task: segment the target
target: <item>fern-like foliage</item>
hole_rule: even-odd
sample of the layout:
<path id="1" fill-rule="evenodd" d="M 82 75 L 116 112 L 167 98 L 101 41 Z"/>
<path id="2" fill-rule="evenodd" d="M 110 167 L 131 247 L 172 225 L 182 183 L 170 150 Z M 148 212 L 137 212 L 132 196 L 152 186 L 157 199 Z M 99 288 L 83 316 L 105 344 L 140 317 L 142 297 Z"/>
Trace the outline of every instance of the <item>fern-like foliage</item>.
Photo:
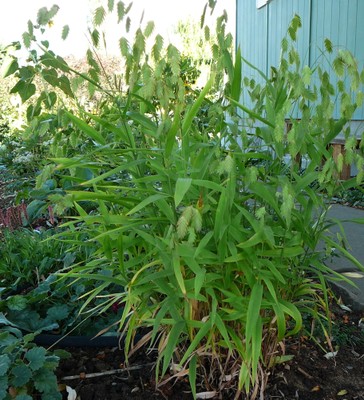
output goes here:
<path id="1" fill-rule="evenodd" d="M 103 23 L 106 16 L 106 12 L 103 6 L 99 6 L 95 11 L 94 16 L 94 23 L 96 27 L 101 25 Z"/>
<path id="2" fill-rule="evenodd" d="M 298 28 L 299 29 L 302 25 L 302 24 L 300 16 L 296 14 L 292 20 L 290 24 L 288 29 L 288 33 L 290 37 L 293 41 L 296 41 Z"/>
<path id="3" fill-rule="evenodd" d="M 144 30 L 144 35 L 147 39 L 153 32 L 155 27 L 155 25 L 153 21 L 149 21 L 147 24 L 147 25 Z"/>
<path id="4" fill-rule="evenodd" d="M 98 47 L 99 46 L 100 34 L 99 30 L 98 30 L 95 28 L 91 33 L 92 44 L 96 47 Z"/>
<path id="5" fill-rule="evenodd" d="M 161 56 L 161 52 L 163 48 L 164 41 L 162 36 L 158 34 L 155 38 L 155 42 L 152 49 L 152 55 L 155 61 L 157 61 L 159 60 Z"/>
<path id="6" fill-rule="evenodd" d="M 340 56 L 339 56 L 335 58 L 332 64 L 333 67 L 336 74 L 340 77 L 341 77 L 344 75 L 345 71 L 345 60 Z"/>
<path id="7" fill-rule="evenodd" d="M 113 11 L 114 7 L 114 0 L 108 0 L 108 11 L 111 12 Z"/>
<path id="8" fill-rule="evenodd" d="M 130 47 L 128 41 L 125 37 L 122 37 L 119 41 L 119 45 L 120 51 L 123 57 L 127 57 L 129 53 L 130 49 Z"/>
<path id="9" fill-rule="evenodd" d="M 126 13 L 125 6 L 123 2 L 121 1 L 120 0 L 117 4 L 117 11 L 118 19 L 118 23 L 123 20 L 124 17 Z"/>
<path id="10" fill-rule="evenodd" d="M 327 52 L 330 54 L 333 52 L 333 46 L 331 41 L 327 38 L 324 41 L 324 45 Z"/>

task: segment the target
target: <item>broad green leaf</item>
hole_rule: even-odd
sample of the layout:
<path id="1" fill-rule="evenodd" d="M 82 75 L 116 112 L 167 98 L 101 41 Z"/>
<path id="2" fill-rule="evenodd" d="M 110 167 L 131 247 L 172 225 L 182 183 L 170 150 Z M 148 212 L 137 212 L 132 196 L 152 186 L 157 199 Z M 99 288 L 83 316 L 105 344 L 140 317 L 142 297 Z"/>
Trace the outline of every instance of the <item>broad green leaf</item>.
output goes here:
<path id="1" fill-rule="evenodd" d="M 257 377 L 259 360 L 260 358 L 262 346 L 262 342 L 263 326 L 262 319 L 259 315 L 256 322 L 252 327 L 253 331 L 251 339 L 251 353 L 252 355 L 251 359 L 252 379 L 251 377 L 252 382 L 255 382 Z"/>
<path id="2" fill-rule="evenodd" d="M 238 101 L 239 101 L 240 97 L 241 89 L 242 76 L 241 78 L 242 67 L 241 50 L 239 45 L 235 58 L 235 64 L 234 68 L 233 79 L 231 83 L 231 96 L 233 100 Z"/>
<path id="3" fill-rule="evenodd" d="M 13 74 L 18 70 L 19 66 L 17 61 L 18 60 L 12 57 L 6 57 L 5 60 L 2 61 L 1 70 L 1 75 L 4 79 L 5 78 Z"/>
<path id="4" fill-rule="evenodd" d="M 184 363 L 190 356 L 200 345 L 203 340 L 206 336 L 210 332 L 212 328 L 210 319 L 209 320 L 205 322 L 205 323 L 199 330 L 190 344 L 188 348 L 185 352 L 180 362 L 180 365 L 183 365 Z"/>
<path id="5" fill-rule="evenodd" d="M 305 249 L 301 246 L 295 246 L 293 247 L 285 247 L 273 249 L 267 249 L 257 250 L 256 254 L 263 257 L 285 257 L 290 258 L 298 256 L 304 253 Z"/>
<path id="6" fill-rule="evenodd" d="M 285 314 L 280 304 L 278 303 L 276 304 L 272 304 L 272 307 L 275 313 L 276 317 L 276 322 L 278 330 L 278 340 L 282 340 L 285 336 L 286 330 L 286 319 Z"/>
<path id="7" fill-rule="evenodd" d="M 151 196 L 150 196 L 142 201 L 127 213 L 126 215 L 131 215 L 136 213 L 150 204 L 157 202 L 159 200 L 164 199 L 169 196 L 165 194 L 156 194 Z"/>
<path id="8" fill-rule="evenodd" d="M 146 117 L 142 114 L 137 112 L 129 111 L 128 110 L 127 115 L 131 120 L 132 120 L 139 123 L 140 125 L 146 129 L 152 134 L 156 134 L 157 130 L 157 126 L 151 119 Z"/>
<path id="9" fill-rule="evenodd" d="M 272 208 L 276 212 L 278 217 L 282 219 L 277 199 L 273 194 L 272 191 L 267 188 L 267 186 L 263 185 L 258 182 L 257 182 L 250 185 L 250 190 L 257 195 Z"/>
<path id="10" fill-rule="evenodd" d="M 82 120 L 74 115 L 67 111 L 63 111 L 73 123 L 84 133 L 96 142 L 104 145 L 106 142 L 104 138 L 99 132 Z"/>
<path id="11" fill-rule="evenodd" d="M 224 187 L 221 185 L 212 181 L 206 180 L 197 179 L 193 179 L 192 182 L 192 184 L 197 186 L 206 188 L 220 192 L 224 191 Z"/>
<path id="12" fill-rule="evenodd" d="M 237 244 L 236 246 L 244 249 L 255 246 L 258 244 L 263 244 L 264 242 L 262 239 L 262 237 L 263 231 L 259 231 L 256 233 L 246 241 L 242 243 Z"/>
<path id="13" fill-rule="evenodd" d="M 35 347 L 31 349 L 26 352 L 25 357 L 29 362 L 29 366 L 32 371 L 35 371 L 41 368 L 44 364 L 45 360 L 46 350 L 42 347 Z"/>
<path id="14" fill-rule="evenodd" d="M 4 375 L 0 375 L 0 399 L 6 399 L 8 395 L 8 388 L 9 386 L 8 379 L 7 375 L 3 376 Z"/>
<path id="15" fill-rule="evenodd" d="M 47 7 L 43 7 L 38 10 L 37 19 L 37 23 L 40 25 L 46 25 L 49 21 L 49 15 Z"/>
<path id="16" fill-rule="evenodd" d="M 34 384 L 35 388 L 41 392 L 44 392 L 49 393 L 53 391 L 56 395 L 57 391 L 57 379 L 55 374 L 50 370 L 44 367 L 36 371 L 34 371 L 33 376 Z"/>
<path id="17" fill-rule="evenodd" d="M 249 342 L 252 338 L 253 333 L 255 330 L 254 328 L 258 322 L 258 320 L 260 317 L 261 307 L 263 292 L 263 287 L 260 282 L 256 282 L 253 287 L 251 293 L 247 313 L 247 319 L 245 332 L 246 336 L 246 341 Z"/>
<path id="18" fill-rule="evenodd" d="M 262 117 L 261 115 L 252 110 L 248 108 L 242 104 L 236 101 L 232 98 L 229 98 L 232 104 L 236 106 L 249 115 L 249 117 L 250 117 L 259 121 L 263 122 L 264 124 L 273 128 L 275 128 L 275 124 Z"/>
<path id="19" fill-rule="evenodd" d="M 53 306 L 47 310 L 47 316 L 53 320 L 58 321 L 62 320 L 68 317 L 69 315 L 69 306 L 65 304 L 59 304 Z"/>
<path id="20" fill-rule="evenodd" d="M 28 300 L 25 296 L 19 295 L 15 295 L 9 297 L 6 303 L 8 308 L 11 310 L 19 311 L 23 310 L 27 307 L 28 301 Z"/>
<path id="21" fill-rule="evenodd" d="M 16 84 L 10 91 L 10 93 L 19 93 L 23 103 L 25 102 L 36 93 L 36 87 L 32 82 L 28 81 L 19 80 Z"/>
<path id="22" fill-rule="evenodd" d="M 177 106 L 173 121 L 171 126 L 167 134 L 165 144 L 165 152 L 167 159 L 171 155 L 173 148 L 177 141 L 176 142 L 176 137 L 178 130 L 180 127 L 181 115 L 179 106 Z"/>
<path id="23" fill-rule="evenodd" d="M 192 178 L 178 178 L 176 184 L 174 196 L 175 207 L 177 208 L 183 199 L 185 195 L 188 191 L 190 187 L 192 182 Z"/>
<path id="24" fill-rule="evenodd" d="M 27 365 L 23 364 L 20 364 L 11 369 L 11 376 L 12 374 L 11 382 L 13 386 L 17 387 L 21 387 L 27 384 L 29 381 L 32 375 L 32 373 L 30 369 Z"/>
<path id="25" fill-rule="evenodd" d="M 196 354 L 194 354 L 191 359 L 189 363 L 189 373 L 188 375 L 191 389 L 192 393 L 194 399 L 196 399 L 196 387 L 197 367 L 197 358 Z"/>
<path id="26" fill-rule="evenodd" d="M 282 299 L 279 300 L 279 305 L 285 314 L 287 314 L 292 317 L 296 324 L 294 328 L 290 331 L 287 333 L 290 335 L 294 335 L 298 333 L 302 328 L 302 316 L 300 312 L 296 306 L 294 304 Z"/>
<path id="27" fill-rule="evenodd" d="M 31 400 L 33 399 L 30 395 L 24 394 L 18 394 L 15 399 L 18 400 Z M 42 399 L 45 399 L 45 396 L 43 395 Z M 54 400 L 54 398 L 53 396 L 52 399 L 49 400 Z"/>
<path id="28" fill-rule="evenodd" d="M 176 252 L 173 252 L 172 257 L 172 264 L 174 273 L 178 284 L 183 295 L 186 295 L 186 289 L 183 275 L 182 274 L 182 267 L 180 258 Z"/>
<path id="29" fill-rule="evenodd" d="M 188 132 L 192 124 L 193 119 L 196 115 L 202 103 L 212 87 L 213 83 L 214 83 L 215 77 L 213 74 L 209 79 L 205 86 L 192 106 L 187 112 L 184 118 L 183 117 L 182 128 L 182 136 L 186 135 Z"/>
<path id="30" fill-rule="evenodd" d="M 68 96 L 72 98 L 74 98 L 74 94 L 71 88 L 71 85 L 69 80 L 67 76 L 63 75 L 59 77 L 59 81 L 58 85 L 61 90 Z"/>
<path id="31" fill-rule="evenodd" d="M 4 354 L 2 355 L 0 355 L 0 376 L 4 376 L 7 375 L 7 372 L 9 368 L 11 365 L 11 361 L 8 355 Z"/>
<path id="32" fill-rule="evenodd" d="M 168 335 L 168 338 L 166 346 L 163 352 L 163 362 L 162 375 L 164 375 L 168 369 L 169 366 L 172 359 L 173 354 L 177 349 L 177 345 L 181 338 L 182 338 L 182 334 L 185 330 L 185 322 L 180 320 L 175 322 L 171 330 Z"/>

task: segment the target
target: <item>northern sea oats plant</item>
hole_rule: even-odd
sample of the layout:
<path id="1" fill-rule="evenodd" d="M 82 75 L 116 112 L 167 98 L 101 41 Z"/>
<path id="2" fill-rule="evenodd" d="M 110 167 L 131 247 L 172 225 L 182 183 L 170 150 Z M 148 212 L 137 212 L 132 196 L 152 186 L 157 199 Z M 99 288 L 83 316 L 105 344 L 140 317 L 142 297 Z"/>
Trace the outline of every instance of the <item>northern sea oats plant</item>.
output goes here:
<path id="1" fill-rule="evenodd" d="M 282 43 L 282 57 L 271 78 L 260 72 L 262 84 L 242 77 L 242 62 L 256 68 L 241 58 L 240 51 L 232 52 L 232 37 L 225 32 L 226 15 L 216 19 L 217 41 L 214 45 L 210 76 L 203 89 L 195 89 L 193 100 L 186 101 L 186 89 L 181 76 L 181 60 L 179 50 L 171 44 L 165 46 L 160 35 L 152 36 L 152 22 L 136 30 L 134 42 L 130 42 L 123 36 L 119 41 L 122 73 L 117 79 L 123 85 L 103 87 L 101 83 L 102 67 L 97 61 L 101 25 L 107 13 L 115 12 L 119 22 L 129 29 L 128 6 L 122 2 L 109 1 L 96 10 L 91 36 L 94 47 L 89 54 L 90 70 L 88 74 L 80 74 L 43 44 L 41 54 L 33 58 L 35 74 L 42 76 L 50 86 L 60 89 L 72 98 L 72 75 L 89 83 L 92 89 L 104 94 L 97 113 L 90 113 L 79 107 L 62 110 L 58 115 L 73 137 L 88 143 L 81 153 L 74 149 L 50 160 L 50 165 L 38 179 L 39 186 L 54 171 L 61 172 L 71 184 L 63 203 L 72 204 L 77 212 L 65 226 L 70 227 L 70 239 L 85 231 L 97 248 L 92 259 L 63 271 L 63 277 L 95 279 L 104 282 L 84 296 L 86 306 L 114 283 L 124 287 L 124 291 L 102 296 L 101 313 L 119 301 L 125 308 L 119 326 L 125 337 L 125 353 L 136 351 L 132 341 L 139 328 L 150 328 L 143 340 L 158 349 L 156 372 L 159 385 L 163 385 L 167 373 L 175 379 L 188 377 L 194 399 L 235 393 L 235 397 L 263 398 L 269 369 L 285 358 L 282 352 L 284 340 L 302 330 L 302 314 L 328 319 L 328 282 L 332 279 L 348 279 L 324 266 L 325 250 L 318 250 L 318 243 L 323 240 L 329 250 L 333 247 L 363 269 L 346 249 L 325 234 L 332 224 L 327 218 L 330 198 L 339 190 L 360 185 L 363 175 L 363 156 L 356 152 L 346 129 L 346 158 L 335 164 L 328 145 L 346 126 L 356 108 L 362 105 L 364 76 L 349 53 L 339 53 L 334 62 L 335 72 L 352 83 L 333 88 L 327 71 L 302 65 L 294 45 L 301 21 L 295 16 Z M 337 178 L 344 162 L 356 162 L 359 172 L 358 177 L 343 183 Z M 31 24 L 24 43 L 29 49 L 36 43 L 35 26 Z M 247 91 L 256 103 L 252 110 L 240 103 L 242 91 Z M 37 23 L 44 27 L 51 16 L 48 10 L 41 9 Z M 333 119 L 333 104 L 340 103 L 341 118 Z M 304 171 L 300 167 L 297 156 L 305 156 L 309 163 Z M 21 81 L 25 79 L 23 69 L 13 68 Z M 300 120 L 291 117 L 297 108 L 303 113 Z M 286 133 L 286 119 L 293 128 Z M 287 153 L 293 162 L 285 163 Z M 333 51 L 326 40 L 326 51 Z"/>

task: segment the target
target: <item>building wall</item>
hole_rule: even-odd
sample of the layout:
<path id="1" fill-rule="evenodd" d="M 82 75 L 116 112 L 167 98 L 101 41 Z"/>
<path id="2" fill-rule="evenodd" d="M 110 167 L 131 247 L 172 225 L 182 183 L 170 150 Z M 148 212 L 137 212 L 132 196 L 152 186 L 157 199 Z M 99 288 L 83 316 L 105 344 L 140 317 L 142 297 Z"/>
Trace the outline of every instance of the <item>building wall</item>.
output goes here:
<path id="1" fill-rule="evenodd" d="M 271 66 L 277 66 L 279 61 L 281 41 L 286 34 L 290 22 L 295 14 L 301 15 L 302 27 L 298 33 L 297 47 L 301 58 L 302 65 L 308 65 L 312 67 L 319 64 L 325 69 L 330 70 L 330 57 L 326 59 L 322 55 L 325 37 L 330 39 L 335 49 L 344 48 L 349 50 L 355 55 L 362 69 L 364 65 L 364 0 L 272 0 L 258 10 L 256 0 L 236 0 L 237 20 L 236 35 L 237 45 L 241 48 L 242 56 L 269 76 Z M 258 81 L 262 80 L 259 75 L 245 64 L 243 68 L 243 76 L 247 76 Z M 364 120 L 364 107 L 353 116 L 357 120 Z M 242 100 L 249 106 L 249 100 L 246 96 Z M 333 82 L 335 82 L 333 73 Z"/>

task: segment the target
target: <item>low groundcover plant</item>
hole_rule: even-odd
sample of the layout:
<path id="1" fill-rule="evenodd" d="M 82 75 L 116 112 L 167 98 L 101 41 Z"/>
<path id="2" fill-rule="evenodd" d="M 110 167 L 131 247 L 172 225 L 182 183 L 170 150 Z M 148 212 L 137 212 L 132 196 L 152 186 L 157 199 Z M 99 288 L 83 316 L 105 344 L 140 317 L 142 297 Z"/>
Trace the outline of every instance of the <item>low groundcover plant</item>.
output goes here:
<path id="1" fill-rule="evenodd" d="M 99 280 L 103 283 L 84 296 L 86 307 L 95 297 L 103 300 L 98 306 L 101 313 L 117 302 L 123 306 L 120 328 L 125 337 L 125 352 L 134 351 L 133 337 L 142 326 L 150 329 L 142 341 L 158 348 L 157 375 L 159 385 L 163 385 L 167 373 L 175 379 L 188 376 L 194 397 L 235 395 L 262 398 L 270 369 L 282 359 L 280 342 L 302 330 L 302 314 L 329 319 L 327 282 L 331 279 L 346 279 L 324 266 L 325 251 L 316 250 L 321 240 L 363 268 L 345 249 L 325 234 L 331 223 L 326 217 L 330 198 L 339 190 L 360 184 L 363 174 L 362 156 L 356 152 L 347 130 L 346 158 L 335 164 L 329 144 L 344 128 L 361 102 L 360 88 L 364 77 L 349 53 L 337 54 L 336 74 L 351 81 L 350 90 L 343 84 L 335 92 L 326 71 L 301 65 L 294 43 L 301 20 L 295 16 L 283 41 L 281 61 L 271 78 L 258 71 L 262 83 L 242 78 L 242 62 L 254 69 L 237 51 L 234 58 L 231 51 L 232 37 L 225 33 L 226 15 L 217 19 L 217 42 L 213 46 L 210 77 L 203 88 L 187 93 L 181 74 L 181 55 L 172 44 L 164 48 L 160 35 L 155 36 L 150 55 L 145 42 L 152 39 L 152 24 L 137 29 L 133 45 L 120 38 L 123 91 L 113 87 L 104 89 L 101 80 L 102 68 L 89 53 L 90 74 L 79 73 L 41 44 L 42 56 L 32 53 L 37 73 L 50 85 L 49 90 L 60 89 L 71 99 L 75 97 L 68 84 L 76 75 L 102 94 L 97 113 L 86 112 L 79 104 L 58 114 L 69 133 L 88 143 L 81 153 L 74 147 L 60 157 L 54 157 L 38 179 L 39 186 L 55 171 L 64 174 L 72 184 L 62 202 L 72 205 L 77 212 L 63 226 L 69 228 L 69 241 L 84 232 L 97 247 L 90 261 L 63 270 L 61 275 L 68 278 Z M 360 172 L 357 178 L 341 183 L 338 178 L 343 162 L 356 162 Z M 100 27 L 107 12 L 102 5 L 96 10 L 92 37 L 95 54 L 99 45 Z M 119 21 L 129 25 L 128 8 L 120 1 L 115 7 Z M 255 103 L 254 109 L 249 109 L 239 101 L 244 90 Z M 25 44 L 29 48 L 36 42 L 34 25 L 30 25 Z M 37 22 L 44 27 L 53 13 L 43 8 Z M 24 100 L 28 100 L 36 89 L 17 85 Z M 334 100 L 339 102 L 342 117 L 337 121 L 332 116 Z M 123 287 L 125 291 L 103 294 L 111 284 Z M 298 159 L 303 156 L 309 161 L 303 171 Z M 299 121 L 293 117 L 296 108 L 303 114 Z M 287 134 L 285 127 L 287 118 L 293 127 Z M 22 82 L 24 71 L 13 68 Z M 108 2 L 108 11 L 114 12 L 114 2 Z M 326 41 L 327 52 L 333 50 Z M 292 161 L 286 164 L 287 153 Z"/>

